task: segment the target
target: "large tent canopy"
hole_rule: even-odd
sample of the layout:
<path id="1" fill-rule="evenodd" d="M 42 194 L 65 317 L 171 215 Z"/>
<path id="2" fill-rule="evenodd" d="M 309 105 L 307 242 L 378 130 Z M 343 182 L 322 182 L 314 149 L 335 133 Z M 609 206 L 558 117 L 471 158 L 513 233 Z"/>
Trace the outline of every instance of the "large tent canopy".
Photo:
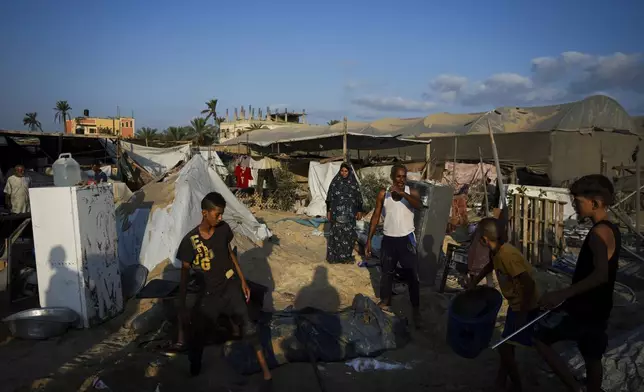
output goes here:
<path id="1" fill-rule="evenodd" d="M 585 133 L 599 130 L 610 132 L 633 134 L 635 130 L 631 117 L 618 102 L 608 96 L 594 95 L 579 101 L 548 106 L 532 107 L 500 107 L 485 113 L 453 114 L 449 113 L 437 113 L 421 118 L 400 119 L 390 118 L 381 119 L 370 123 L 364 122 L 347 122 L 348 144 L 351 149 L 369 149 L 398 148 L 412 145 L 414 141 L 440 137 L 457 136 L 488 133 L 488 122 L 494 133 L 544 132 L 556 131 Z M 279 127 L 272 129 L 263 129 L 252 131 L 224 143 L 224 145 L 251 144 L 264 149 L 279 145 L 282 152 L 294 150 L 307 151 L 320 151 L 342 149 L 343 123 L 330 126 Z"/>
<path id="2" fill-rule="evenodd" d="M 343 149 L 344 126 L 341 122 L 331 126 L 324 126 L 278 127 L 271 129 L 260 129 L 252 131 L 223 143 L 225 145 L 249 144 L 264 148 L 273 148 L 277 153 L 278 145 L 280 152 L 299 151 L 322 151 Z M 398 122 L 397 126 L 393 126 L 385 122 L 380 124 L 359 122 L 347 122 L 347 143 L 350 149 L 372 150 L 403 147 L 426 142 L 422 140 L 406 139 L 395 131 L 408 120 L 390 119 L 393 123 Z"/>
<path id="3" fill-rule="evenodd" d="M 431 115 L 419 120 L 412 124 L 396 130 L 405 137 L 425 137 L 452 136 L 488 133 L 488 121 L 494 133 L 537 132 L 559 131 L 590 132 L 596 130 L 600 130 L 608 132 L 633 133 L 634 129 L 631 118 L 621 105 L 611 98 L 601 95 L 594 95 L 582 100 L 563 104 L 537 107 L 501 107 L 485 113 L 459 114 L 440 113 Z"/>

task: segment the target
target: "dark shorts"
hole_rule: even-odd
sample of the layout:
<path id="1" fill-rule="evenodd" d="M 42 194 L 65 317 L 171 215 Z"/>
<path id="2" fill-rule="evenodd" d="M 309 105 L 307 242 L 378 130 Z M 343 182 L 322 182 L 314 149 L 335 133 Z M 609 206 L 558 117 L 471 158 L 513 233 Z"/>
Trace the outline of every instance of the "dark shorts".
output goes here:
<path id="1" fill-rule="evenodd" d="M 534 323 L 507 341 L 507 343 L 521 346 L 532 347 L 533 343 L 532 342 L 534 330 Z M 508 309 L 503 332 L 501 336 L 504 338 L 519 330 L 523 325 L 518 325 L 519 312 Z M 540 311 L 537 309 L 528 312 L 526 323 L 530 322 L 540 315 Z"/>
<path id="2" fill-rule="evenodd" d="M 206 324 L 212 325 L 216 324 L 220 315 L 225 315 L 230 317 L 236 324 L 240 325 L 243 339 L 253 339 L 256 335 L 256 328 L 249 315 L 248 307 L 244 298 L 239 281 L 228 281 L 223 291 L 215 295 L 205 295 L 200 298 L 192 309 L 192 316 L 191 322 L 197 331 L 201 328 L 204 328 Z"/>
<path id="3" fill-rule="evenodd" d="M 605 322 L 583 322 L 573 317 L 564 311 L 557 311 L 550 314 L 537 323 L 534 336 L 535 339 L 547 345 L 551 345 L 561 341 L 575 341 L 581 354 L 585 360 L 600 360 L 607 348 L 607 339 L 606 330 L 607 326 Z"/>

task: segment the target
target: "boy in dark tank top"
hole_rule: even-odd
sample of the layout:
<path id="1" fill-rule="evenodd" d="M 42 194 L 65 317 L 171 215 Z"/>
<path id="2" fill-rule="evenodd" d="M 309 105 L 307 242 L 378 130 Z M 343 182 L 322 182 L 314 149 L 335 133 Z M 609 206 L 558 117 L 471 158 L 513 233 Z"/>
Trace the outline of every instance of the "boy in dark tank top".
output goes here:
<path id="1" fill-rule="evenodd" d="M 575 210 L 581 219 L 588 219 L 594 224 L 584 242 L 579 254 L 571 286 L 564 289 L 544 294 L 539 303 L 546 309 L 558 308 L 539 324 L 535 333 L 535 346 L 541 355 L 570 391 L 601 391 L 603 372 L 601 360 L 607 346 L 606 328 L 613 304 L 613 292 L 621 245 L 621 235 L 618 227 L 608 220 L 608 207 L 614 203 L 614 189 L 610 180 L 602 175 L 589 175 L 581 178 L 571 185 L 570 191 Z M 574 377 L 567 365 L 550 346 L 559 341 L 575 341 L 585 361 L 587 385 L 585 390 Z"/>

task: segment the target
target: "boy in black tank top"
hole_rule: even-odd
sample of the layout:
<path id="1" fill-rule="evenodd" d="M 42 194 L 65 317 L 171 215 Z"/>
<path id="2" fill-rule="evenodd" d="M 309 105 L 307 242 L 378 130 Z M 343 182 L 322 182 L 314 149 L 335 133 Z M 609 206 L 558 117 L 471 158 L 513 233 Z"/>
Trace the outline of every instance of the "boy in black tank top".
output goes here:
<path id="1" fill-rule="evenodd" d="M 601 391 L 603 371 L 601 360 L 607 346 L 606 327 L 613 304 L 613 291 L 621 245 L 621 237 L 619 229 L 608 220 L 607 208 L 613 203 L 614 195 L 613 186 L 609 179 L 601 175 L 588 175 L 579 179 L 571 186 L 570 191 L 575 209 L 580 218 L 588 218 L 593 222 L 593 226 L 586 238 L 579 254 L 571 286 L 565 289 L 544 294 L 540 301 L 541 306 L 552 309 L 563 303 L 559 308 L 538 325 L 535 334 L 535 347 L 553 370 L 566 385 L 570 391 L 584 391 L 565 363 L 551 347 L 555 342 L 567 340 L 575 341 L 585 361 L 586 369 L 587 391 Z"/>

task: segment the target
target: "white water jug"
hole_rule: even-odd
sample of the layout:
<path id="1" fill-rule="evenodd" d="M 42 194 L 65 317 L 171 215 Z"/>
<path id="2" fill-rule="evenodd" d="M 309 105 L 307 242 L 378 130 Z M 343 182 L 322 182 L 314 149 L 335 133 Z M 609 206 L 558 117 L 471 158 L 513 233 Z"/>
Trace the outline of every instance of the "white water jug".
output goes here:
<path id="1" fill-rule="evenodd" d="M 81 182 L 81 172 L 80 165 L 72 157 L 70 153 L 64 153 L 59 155 L 59 158 L 54 162 L 52 166 L 55 186 L 74 186 Z"/>

